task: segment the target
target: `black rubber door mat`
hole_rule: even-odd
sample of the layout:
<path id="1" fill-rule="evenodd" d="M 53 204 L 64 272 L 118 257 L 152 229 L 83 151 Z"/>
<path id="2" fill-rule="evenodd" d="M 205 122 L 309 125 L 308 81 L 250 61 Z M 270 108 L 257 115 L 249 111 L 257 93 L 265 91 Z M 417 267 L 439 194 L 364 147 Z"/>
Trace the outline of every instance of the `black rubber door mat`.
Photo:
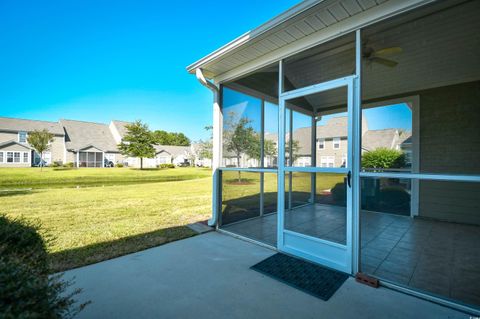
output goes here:
<path id="1" fill-rule="evenodd" d="M 303 260 L 279 253 L 278 253 L 250 267 L 254 270 L 278 280 L 289 285 L 319 298 L 326 302 L 348 278 L 347 274 L 334 270 Z"/>

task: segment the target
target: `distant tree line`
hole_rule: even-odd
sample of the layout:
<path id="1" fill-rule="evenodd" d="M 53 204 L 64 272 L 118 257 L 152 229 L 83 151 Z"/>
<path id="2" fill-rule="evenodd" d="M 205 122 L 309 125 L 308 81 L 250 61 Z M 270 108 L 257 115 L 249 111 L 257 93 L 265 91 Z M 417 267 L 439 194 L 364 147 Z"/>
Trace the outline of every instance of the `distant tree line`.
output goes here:
<path id="1" fill-rule="evenodd" d="M 190 146 L 191 142 L 189 138 L 182 133 L 173 132 L 169 132 L 162 130 L 157 130 L 152 132 L 154 140 L 155 140 L 156 144 L 161 145 L 165 145 L 186 146 Z"/>

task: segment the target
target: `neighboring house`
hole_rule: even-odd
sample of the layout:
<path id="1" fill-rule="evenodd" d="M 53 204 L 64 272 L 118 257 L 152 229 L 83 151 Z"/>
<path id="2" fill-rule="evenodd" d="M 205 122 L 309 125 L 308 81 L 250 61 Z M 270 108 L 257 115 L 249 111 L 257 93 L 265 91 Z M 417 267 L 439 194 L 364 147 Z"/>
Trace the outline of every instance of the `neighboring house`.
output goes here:
<path id="1" fill-rule="evenodd" d="M 108 159 L 114 163 L 123 163 L 124 157 L 119 151 L 117 147 L 117 142 L 111 129 L 113 121 L 110 125 L 99 123 L 61 119 L 60 122 L 65 131 L 65 144 L 67 152 L 66 162 L 74 162 L 76 167 L 103 167 L 104 159 Z"/>
<path id="2" fill-rule="evenodd" d="M 54 135 L 53 141 L 50 145 L 49 150 L 43 154 L 43 158 L 47 165 L 57 161 L 66 162 L 66 152 L 64 140 L 65 134 L 61 125 L 57 122 L 53 122 L 0 117 L 0 167 L 28 167 L 40 164 L 40 157 L 27 142 L 28 134 L 35 130 L 43 130 L 45 129 Z"/>
<path id="3" fill-rule="evenodd" d="M 140 167 L 140 158 L 125 157 L 119 150 L 118 146 L 127 132 L 126 126 L 132 123 L 123 121 L 112 121 L 108 124 L 73 120 L 62 119 L 58 122 L 52 122 L 20 119 L 0 117 L 0 167 L 28 167 L 38 165 L 41 157 L 27 143 L 28 134 L 33 131 L 46 129 L 54 135 L 54 140 L 51 144 L 48 151 L 42 155 L 46 165 L 54 163 L 74 163 L 74 167 L 103 167 L 106 159 L 115 164 L 119 163 L 134 167 Z M 149 159 L 144 159 L 144 167 L 154 167 L 163 163 L 170 163 L 178 165 L 187 161 L 191 150 L 191 146 L 172 146 L 156 145 L 156 157 Z"/>
<path id="4" fill-rule="evenodd" d="M 155 145 L 156 155 L 152 158 L 143 158 L 143 167 L 148 168 L 153 168 L 159 165 L 164 164 L 170 164 L 179 165 L 188 162 L 188 158 L 190 150 L 190 146 L 183 146 L 161 145 Z M 127 157 L 125 161 L 129 167 L 140 167 L 140 158 Z"/>

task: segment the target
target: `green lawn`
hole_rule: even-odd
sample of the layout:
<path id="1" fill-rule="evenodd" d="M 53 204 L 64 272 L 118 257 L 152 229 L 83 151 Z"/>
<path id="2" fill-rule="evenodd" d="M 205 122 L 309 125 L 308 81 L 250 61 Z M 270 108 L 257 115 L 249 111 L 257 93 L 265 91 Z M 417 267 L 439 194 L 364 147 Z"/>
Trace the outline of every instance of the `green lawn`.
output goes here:
<path id="1" fill-rule="evenodd" d="M 54 272 L 64 270 L 104 260 L 194 235 L 185 225 L 208 219 L 211 215 L 211 173 L 210 169 L 188 168 L 180 168 L 160 170 L 141 170 L 125 168 L 97 169 L 93 168 L 73 169 L 67 170 L 47 168 L 42 171 L 37 168 L 0 168 L 0 213 L 15 217 L 21 216 L 40 221 L 44 228 L 45 236 L 52 236 L 56 238 L 48 244 Z M 238 218 L 242 219 L 259 214 L 259 173 L 241 173 L 242 182 L 238 184 L 238 172 L 223 172 L 223 214 L 233 213 Z M 277 175 L 273 173 L 265 173 L 265 212 L 276 212 Z M 293 183 L 294 200 L 300 201 L 308 199 L 310 189 L 310 174 L 294 173 Z M 336 174 L 317 174 L 317 193 L 330 188 L 343 181 L 343 176 Z"/>
<path id="2" fill-rule="evenodd" d="M 86 168 L 76 169 L 54 168 L 44 168 L 41 170 L 38 168 L 0 168 L 0 189 L 37 188 L 50 188 L 104 186 L 141 183 L 154 183 L 159 182 L 187 180 L 210 176 L 212 172 L 208 169 L 185 168 L 169 169 L 144 169 L 144 170 L 128 168 Z"/>
<path id="3" fill-rule="evenodd" d="M 96 262 L 190 236 L 195 234 L 184 225 L 207 219 L 211 213 L 211 172 L 207 169 L 185 168 L 140 171 L 128 169 L 84 169 L 63 171 L 47 169 L 41 173 L 35 167 L 25 169 L 0 169 L 1 189 L 24 188 L 35 188 L 30 190 L 0 191 L 0 213 L 13 217 L 22 216 L 40 221 L 44 227 L 45 233 L 56 238 L 48 246 L 52 259 L 52 267 L 55 272 Z M 101 187 L 64 187 L 74 185 L 104 185 L 110 185 L 115 183 L 120 185 Z M 51 181 L 54 188 L 38 188 L 38 184 L 45 186 Z"/>

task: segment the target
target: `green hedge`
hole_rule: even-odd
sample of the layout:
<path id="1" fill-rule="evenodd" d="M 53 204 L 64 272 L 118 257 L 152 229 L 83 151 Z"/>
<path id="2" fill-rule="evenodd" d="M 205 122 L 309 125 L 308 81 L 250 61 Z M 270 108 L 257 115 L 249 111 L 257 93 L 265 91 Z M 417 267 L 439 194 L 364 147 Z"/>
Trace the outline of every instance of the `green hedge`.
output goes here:
<path id="1" fill-rule="evenodd" d="M 156 166 L 159 168 L 163 168 L 161 169 L 168 168 L 175 168 L 175 165 L 173 164 L 167 163 L 169 164 L 165 163 L 167 164 L 160 164 Z"/>
<path id="2" fill-rule="evenodd" d="M 75 300 L 72 298 L 80 292 L 79 288 L 69 293 L 65 293 L 71 282 L 61 280 L 61 275 L 49 276 L 48 257 L 46 249 L 46 241 L 39 235 L 40 225 L 21 219 L 10 219 L 0 214 L 0 318 L 71 318 L 81 310 L 86 304 L 74 306 Z"/>

